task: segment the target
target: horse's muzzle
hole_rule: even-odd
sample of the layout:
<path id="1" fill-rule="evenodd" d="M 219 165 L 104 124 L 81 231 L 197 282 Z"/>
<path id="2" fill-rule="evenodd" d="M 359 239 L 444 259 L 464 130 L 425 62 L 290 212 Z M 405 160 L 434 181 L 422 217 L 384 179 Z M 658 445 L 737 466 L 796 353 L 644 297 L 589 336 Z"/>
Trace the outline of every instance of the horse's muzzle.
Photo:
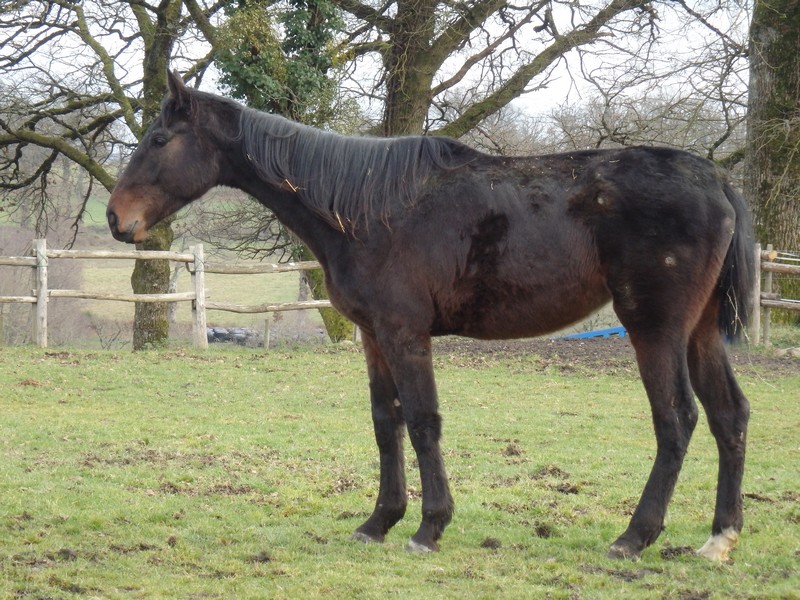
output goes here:
<path id="1" fill-rule="evenodd" d="M 135 239 L 135 234 L 139 220 L 135 221 L 123 230 L 120 230 L 120 225 L 118 216 L 113 210 L 109 209 L 107 211 L 107 219 L 112 236 L 117 240 L 127 243 L 134 243 L 138 240 Z"/>

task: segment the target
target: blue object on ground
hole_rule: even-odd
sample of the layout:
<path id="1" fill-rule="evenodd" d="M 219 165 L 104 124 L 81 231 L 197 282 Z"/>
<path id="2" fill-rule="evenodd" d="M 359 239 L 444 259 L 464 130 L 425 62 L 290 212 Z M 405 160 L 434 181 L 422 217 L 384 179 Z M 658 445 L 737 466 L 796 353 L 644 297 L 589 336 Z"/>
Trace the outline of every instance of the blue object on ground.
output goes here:
<path id="1" fill-rule="evenodd" d="M 613 336 L 624 337 L 628 334 L 623 326 L 615 327 L 586 332 L 572 334 L 553 339 L 586 339 L 603 337 L 607 339 Z"/>

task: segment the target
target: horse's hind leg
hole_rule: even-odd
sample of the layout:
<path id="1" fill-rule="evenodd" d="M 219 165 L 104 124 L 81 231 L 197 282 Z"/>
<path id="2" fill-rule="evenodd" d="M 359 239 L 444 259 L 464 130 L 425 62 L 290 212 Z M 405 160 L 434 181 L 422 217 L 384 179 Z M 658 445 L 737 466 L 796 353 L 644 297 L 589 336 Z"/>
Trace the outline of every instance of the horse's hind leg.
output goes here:
<path id="1" fill-rule="evenodd" d="M 403 450 L 404 420 L 396 385 L 383 356 L 374 339 L 368 333 L 362 333 L 369 378 L 373 424 L 380 457 L 380 486 L 375 508 L 371 516 L 353 533 L 353 540 L 382 542 L 388 530 L 403 517 L 407 504 L 407 498 Z"/>
<path id="2" fill-rule="evenodd" d="M 609 556 L 613 558 L 637 558 L 646 547 L 654 542 L 663 529 L 668 504 L 673 492 L 698 416 L 687 372 L 685 343 L 669 335 L 657 335 L 652 333 L 640 335 L 629 328 L 641 375 L 651 406 L 657 445 L 655 462 L 638 504 L 627 529 L 610 547 Z"/>
<path id="3" fill-rule="evenodd" d="M 698 553 L 710 559 L 721 561 L 727 560 L 729 551 L 736 545 L 743 523 L 741 489 L 744 467 L 747 425 L 749 417 L 749 404 L 735 380 L 717 325 L 717 315 L 711 305 L 691 336 L 689 348 L 689 368 L 692 385 L 706 412 L 710 429 L 715 438 L 719 454 L 719 468 L 715 515 L 712 525 L 712 535 Z"/>

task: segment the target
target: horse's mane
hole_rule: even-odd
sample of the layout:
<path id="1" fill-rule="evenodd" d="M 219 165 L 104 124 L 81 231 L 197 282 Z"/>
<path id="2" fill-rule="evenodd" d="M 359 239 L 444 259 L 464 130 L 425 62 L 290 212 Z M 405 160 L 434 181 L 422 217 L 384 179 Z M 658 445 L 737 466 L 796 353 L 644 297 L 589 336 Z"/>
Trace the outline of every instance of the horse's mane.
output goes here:
<path id="1" fill-rule="evenodd" d="M 301 201 L 335 228 L 355 234 L 357 230 L 369 227 L 370 221 L 377 219 L 387 223 L 392 212 L 414 204 L 427 180 L 436 170 L 457 168 L 478 157 L 479 153 L 452 139 L 441 137 L 416 136 L 392 138 L 348 137 L 302 125 L 279 116 L 244 108 L 240 117 L 240 136 L 248 159 L 266 183 L 295 190 Z"/>

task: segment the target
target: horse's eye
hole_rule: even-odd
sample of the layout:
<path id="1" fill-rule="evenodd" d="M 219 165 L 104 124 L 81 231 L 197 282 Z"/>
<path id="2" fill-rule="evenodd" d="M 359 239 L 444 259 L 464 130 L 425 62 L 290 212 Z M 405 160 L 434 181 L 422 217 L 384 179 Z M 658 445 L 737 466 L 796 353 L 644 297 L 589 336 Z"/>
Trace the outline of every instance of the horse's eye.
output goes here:
<path id="1" fill-rule="evenodd" d="M 162 147 L 166 145 L 168 141 L 167 137 L 163 135 L 157 135 L 152 138 L 152 145 L 156 147 Z"/>

